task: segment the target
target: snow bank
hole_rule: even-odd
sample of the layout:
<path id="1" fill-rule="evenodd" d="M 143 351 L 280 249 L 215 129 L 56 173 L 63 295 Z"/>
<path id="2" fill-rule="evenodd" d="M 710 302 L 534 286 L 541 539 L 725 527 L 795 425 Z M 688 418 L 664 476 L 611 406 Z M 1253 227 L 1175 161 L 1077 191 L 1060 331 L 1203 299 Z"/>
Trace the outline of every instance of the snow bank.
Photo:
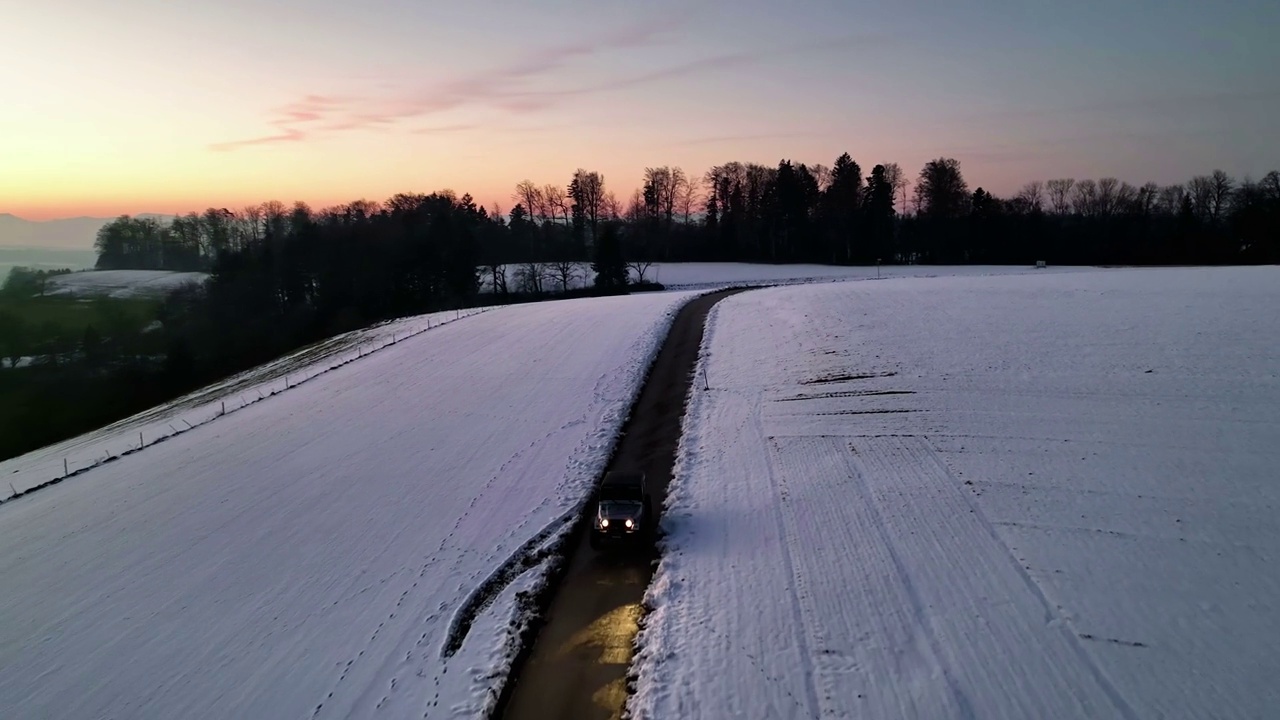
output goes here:
<path id="1" fill-rule="evenodd" d="M 209 277 L 207 273 L 142 270 L 109 270 L 105 271 L 84 271 L 50 277 L 48 294 L 55 295 L 60 294 L 78 296 L 106 296 L 116 298 L 126 298 L 160 296 L 185 285 L 201 283 Z"/>
<path id="2" fill-rule="evenodd" d="M 33 717 L 475 717 L 487 707 L 509 663 L 516 593 L 535 584 L 538 573 L 513 573 L 559 534 L 602 468 L 651 358 L 677 309 L 690 295 L 664 294 L 520 305 L 475 315 L 424 332 L 243 409 L 0 508 L 0 705 Z"/>
<path id="3" fill-rule="evenodd" d="M 1280 435 L 1280 276 L 1275 268 L 1133 270 L 996 278 L 948 278 L 769 289 L 728 298 L 713 311 L 702 360 L 712 389 L 694 389 L 664 525 L 669 533 L 640 641 L 631 711 L 639 718 L 758 717 L 1203 718 L 1264 717 L 1280 704 L 1277 612 L 1280 486 L 1275 483 Z"/>

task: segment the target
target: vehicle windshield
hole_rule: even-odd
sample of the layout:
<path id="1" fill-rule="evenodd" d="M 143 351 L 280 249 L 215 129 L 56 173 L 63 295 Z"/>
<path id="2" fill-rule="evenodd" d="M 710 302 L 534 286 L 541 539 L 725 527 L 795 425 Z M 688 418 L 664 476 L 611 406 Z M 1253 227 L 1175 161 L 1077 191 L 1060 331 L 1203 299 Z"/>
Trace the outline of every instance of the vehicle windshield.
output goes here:
<path id="1" fill-rule="evenodd" d="M 599 505 L 599 516 L 607 518 L 618 518 L 635 517 L 640 513 L 641 507 L 641 503 L 633 501 L 602 501 Z"/>

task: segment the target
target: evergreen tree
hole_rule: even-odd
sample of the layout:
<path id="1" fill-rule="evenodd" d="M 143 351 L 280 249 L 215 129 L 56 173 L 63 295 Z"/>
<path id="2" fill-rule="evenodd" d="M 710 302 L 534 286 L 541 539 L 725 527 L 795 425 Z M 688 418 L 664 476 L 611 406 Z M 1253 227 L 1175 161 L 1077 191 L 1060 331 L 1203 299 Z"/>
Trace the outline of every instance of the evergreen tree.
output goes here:
<path id="1" fill-rule="evenodd" d="M 867 259 L 875 262 L 892 261 L 892 241 L 894 233 L 895 219 L 894 197 L 895 189 L 884 165 L 876 165 L 867 180 L 863 201 L 864 235 L 867 241 Z"/>
<path id="2" fill-rule="evenodd" d="M 594 283 L 596 287 L 606 289 L 618 289 L 626 287 L 628 279 L 627 270 L 621 247 L 618 224 L 610 222 L 604 225 L 600 237 L 595 246 L 595 254 L 592 266 L 595 276 Z"/>
<path id="3" fill-rule="evenodd" d="M 830 182 L 821 200 L 824 223 L 827 229 L 827 256 L 831 262 L 851 263 L 867 259 L 869 253 L 857 247 L 857 218 L 861 202 L 861 169 L 848 153 L 843 153 L 832 166 Z"/>

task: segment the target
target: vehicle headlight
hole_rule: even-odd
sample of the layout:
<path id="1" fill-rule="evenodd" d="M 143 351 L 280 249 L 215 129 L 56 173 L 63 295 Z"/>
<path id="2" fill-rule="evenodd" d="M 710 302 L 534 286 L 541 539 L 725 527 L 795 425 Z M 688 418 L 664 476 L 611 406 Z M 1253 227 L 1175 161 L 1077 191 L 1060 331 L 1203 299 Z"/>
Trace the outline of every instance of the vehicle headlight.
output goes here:
<path id="1" fill-rule="evenodd" d="M 600 527 L 605 528 L 607 528 L 609 524 L 609 520 L 607 518 L 605 519 L 601 519 L 600 522 Z"/>
<path id="2" fill-rule="evenodd" d="M 626 519 L 624 524 L 627 529 L 632 529 L 634 526 L 634 522 L 630 519 Z"/>

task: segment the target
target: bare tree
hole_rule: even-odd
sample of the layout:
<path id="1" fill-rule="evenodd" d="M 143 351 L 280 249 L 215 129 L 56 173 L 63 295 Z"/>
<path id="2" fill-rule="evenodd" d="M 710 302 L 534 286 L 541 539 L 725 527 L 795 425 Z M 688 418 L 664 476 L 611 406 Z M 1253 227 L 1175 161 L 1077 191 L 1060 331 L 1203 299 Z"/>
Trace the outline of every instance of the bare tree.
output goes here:
<path id="1" fill-rule="evenodd" d="M 1221 170 L 1214 170 L 1209 179 L 1210 183 L 1209 207 L 1211 221 L 1217 223 L 1226 213 L 1229 208 L 1235 186 L 1235 180 Z"/>
<path id="2" fill-rule="evenodd" d="M 680 166 L 671 169 L 670 183 L 664 195 L 661 199 L 663 211 L 669 225 L 673 222 L 676 209 L 682 196 L 692 184 L 687 175 Z"/>
<path id="3" fill-rule="evenodd" d="M 599 221 L 607 216 L 604 180 L 603 176 L 597 172 L 588 172 L 579 168 L 575 173 L 579 196 L 578 201 L 581 206 L 584 218 L 593 240 L 597 236 Z"/>
<path id="4" fill-rule="evenodd" d="M 831 180 L 831 168 L 825 165 L 819 163 L 807 167 L 817 183 L 817 188 L 820 193 L 825 191 L 830 184 Z"/>
<path id="5" fill-rule="evenodd" d="M 547 267 L 543 263 L 528 261 L 523 263 L 517 268 L 515 278 L 518 291 L 528 293 L 540 293 L 544 291 L 544 283 L 548 276 Z"/>
<path id="6" fill-rule="evenodd" d="M 531 181 L 526 179 L 517 184 L 512 199 L 522 204 L 530 216 L 536 217 L 543 221 L 547 219 L 546 205 L 542 189 Z"/>
<path id="7" fill-rule="evenodd" d="M 548 184 L 543 187 L 542 196 L 547 208 L 548 215 L 553 223 L 559 222 L 561 217 L 567 224 L 569 219 L 569 211 L 566 190 L 560 186 Z"/>
<path id="8" fill-rule="evenodd" d="M 1121 185 L 1119 179 L 1112 177 L 1104 177 L 1097 182 L 1095 200 L 1095 213 L 1101 217 L 1109 217 L 1114 215 L 1120 203 L 1120 191 Z"/>
<path id="9" fill-rule="evenodd" d="M 635 283 L 642 284 L 646 281 L 645 275 L 653 264 L 651 261 L 643 260 L 634 260 L 626 263 L 627 269 L 635 274 Z"/>
<path id="10" fill-rule="evenodd" d="M 613 191 L 607 191 L 604 196 L 602 203 L 602 218 L 615 221 L 621 218 L 623 213 L 623 207 L 622 203 Z"/>
<path id="11" fill-rule="evenodd" d="M 1159 186 L 1153 182 L 1148 182 L 1138 189 L 1134 203 L 1137 213 L 1144 216 L 1149 216 L 1154 214 L 1160 191 Z"/>
<path id="12" fill-rule="evenodd" d="M 636 223 L 645 218 L 647 211 L 643 193 L 640 189 L 634 190 L 625 210 L 624 216 L 627 221 L 631 223 Z"/>
<path id="13" fill-rule="evenodd" d="M 919 183 L 915 185 L 911 198 L 911 209 L 913 214 L 919 216 L 926 203 L 926 191 L 923 185 Z"/>
<path id="14" fill-rule="evenodd" d="M 905 214 L 908 208 L 908 196 L 907 191 L 910 184 L 906 174 L 897 163 L 882 163 L 885 170 L 885 178 L 894 190 L 894 198 L 901 197 L 902 205 L 902 212 Z M 917 213 L 919 204 L 917 203 Z"/>
<path id="15" fill-rule="evenodd" d="M 1097 213 L 1098 207 L 1098 185 L 1094 180 L 1087 179 L 1074 183 L 1071 194 L 1071 201 L 1074 211 L 1082 216 L 1091 217 Z"/>
<path id="16" fill-rule="evenodd" d="M 496 263 L 491 266 L 491 278 L 494 291 L 504 295 L 509 292 L 507 275 L 508 267 L 505 263 Z"/>
<path id="17" fill-rule="evenodd" d="M 566 260 L 558 260 L 548 264 L 547 268 L 551 279 L 559 288 L 562 293 L 574 286 L 574 282 L 584 275 L 582 265 L 576 261 Z"/>
<path id="18" fill-rule="evenodd" d="M 489 275 L 489 284 L 493 292 L 497 294 L 506 295 L 509 291 L 507 280 L 507 266 L 495 259 L 485 265 L 485 270 Z"/>
<path id="19" fill-rule="evenodd" d="M 1024 185 L 1017 195 L 1016 198 L 1028 213 L 1034 213 L 1042 211 L 1044 203 L 1044 184 L 1039 181 L 1032 181 Z"/>
<path id="20" fill-rule="evenodd" d="M 682 216 L 684 225 L 690 224 L 692 215 L 701 202 L 702 196 L 699 182 L 686 178 L 676 200 L 678 210 Z"/>
<path id="21" fill-rule="evenodd" d="M 1194 176 L 1187 185 L 1187 193 L 1190 197 L 1194 211 L 1201 220 L 1211 219 L 1211 206 L 1214 193 L 1213 182 L 1209 176 Z"/>
<path id="22" fill-rule="evenodd" d="M 1071 178 L 1050 179 L 1046 184 L 1046 190 L 1049 202 L 1053 212 L 1058 215 L 1065 215 L 1072 209 L 1071 192 L 1076 181 Z"/>
<path id="23" fill-rule="evenodd" d="M 687 176 L 680 167 L 671 168 L 667 166 L 655 168 L 645 168 L 644 183 L 646 191 L 652 193 L 652 199 L 653 205 L 652 212 L 666 222 L 668 226 L 673 223 L 678 200 L 685 188 L 689 183 Z"/>
<path id="24" fill-rule="evenodd" d="M 1181 207 L 1186 193 L 1184 187 L 1180 184 L 1176 184 L 1165 186 L 1160 188 L 1158 198 L 1157 206 L 1162 214 L 1169 215 L 1174 215 L 1178 213 Z"/>
<path id="25" fill-rule="evenodd" d="M 236 237 L 233 241 L 238 249 L 243 249 L 248 243 L 257 241 L 261 239 L 264 225 L 262 211 L 259 206 L 247 206 L 236 214 Z"/>
<path id="26" fill-rule="evenodd" d="M 1115 194 L 1115 208 L 1116 212 L 1133 212 L 1139 197 L 1139 189 L 1125 181 L 1121 183 Z"/>
<path id="27" fill-rule="evenodd" d="M 289 211 L 283 203 L 275 200 L 265 202 L 260 205 L 262 216 L 264 237 L 269 237 L 283 238 L 289 231 Z M 350 203 L 347 207 L 359 206 L 358 203 Z"/>
<path id="28" fill-rule="evenodd" d="M 1280 172 L 1276 171 L 1269 171 L 1258 184 L 1258 186 L 1266 197 L 1275 202 L 1280 201 Z"/>

